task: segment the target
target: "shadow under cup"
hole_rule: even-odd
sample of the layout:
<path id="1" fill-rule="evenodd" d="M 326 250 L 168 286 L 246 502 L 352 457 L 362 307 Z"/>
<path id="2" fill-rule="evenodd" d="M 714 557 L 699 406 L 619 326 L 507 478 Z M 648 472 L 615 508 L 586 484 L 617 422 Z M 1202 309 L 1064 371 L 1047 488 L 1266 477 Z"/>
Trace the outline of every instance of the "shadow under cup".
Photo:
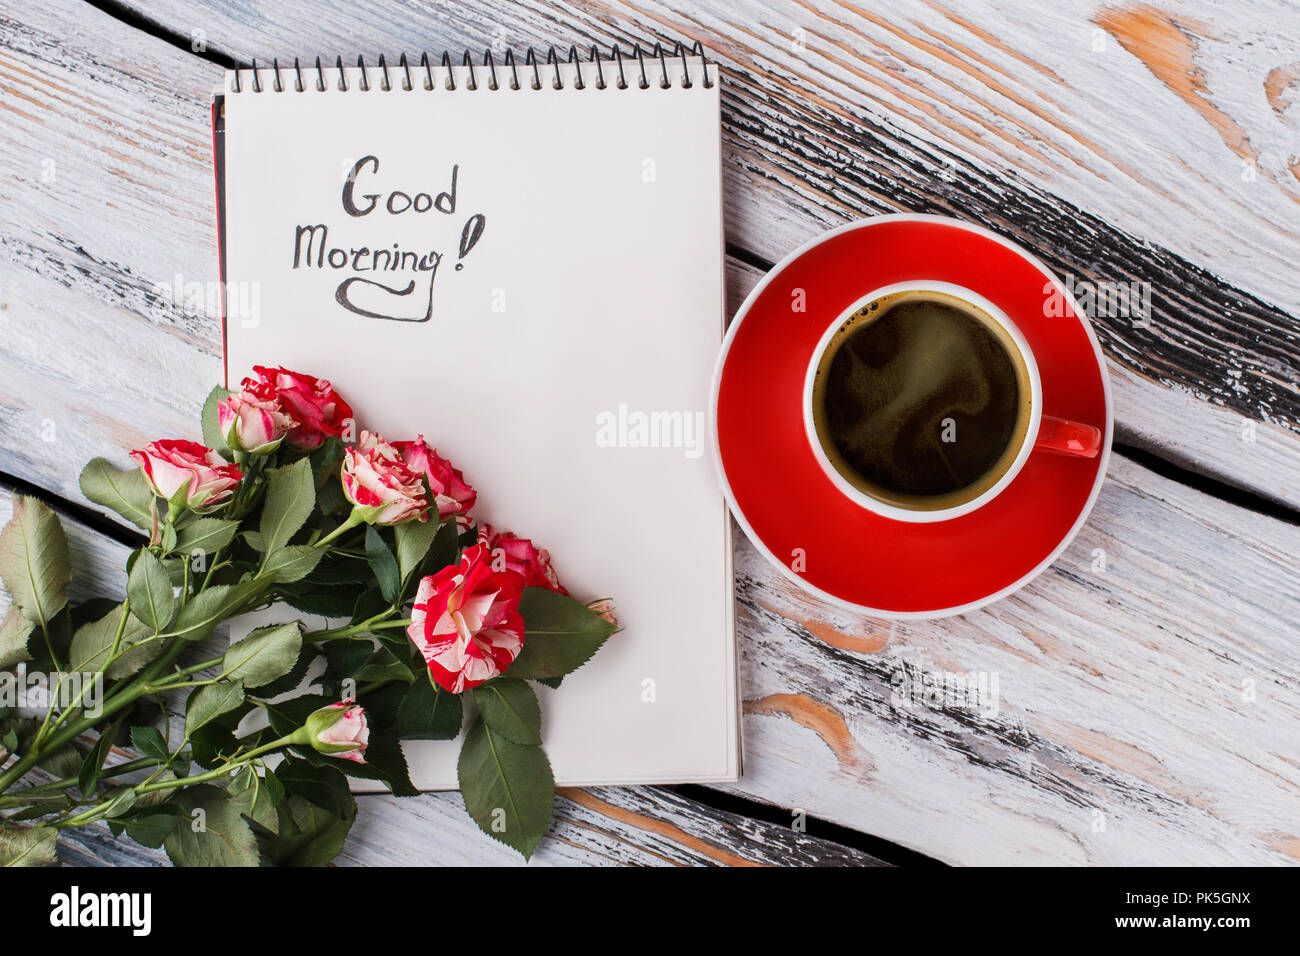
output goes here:
<path id="1" fill-rule="evenodd" d="M 908 288 L 880 293 L 856 306 L 829 333 L 811 371 L 810 407 L 811 429 L 825 462 L 872 507 L 916 520 L 962 512 L 996 488 L 1023 459 L 1021 454 L 1033 425 L 1036 370 L 1031 356 L 1008 328 L 978 305 L 957 293 L 927 288 Z"/>

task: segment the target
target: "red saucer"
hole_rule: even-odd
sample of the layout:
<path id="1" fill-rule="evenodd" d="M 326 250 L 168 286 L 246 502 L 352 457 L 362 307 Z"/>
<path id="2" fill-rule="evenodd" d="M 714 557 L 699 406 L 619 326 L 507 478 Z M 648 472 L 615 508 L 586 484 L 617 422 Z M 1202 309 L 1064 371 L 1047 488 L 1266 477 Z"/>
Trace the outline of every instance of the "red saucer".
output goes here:
<path id="1" fill-rule="evenodd" d="M 1102 486 L 1114 429 L 1105 364 L 1096 336 L 1071 295 L 1037 258 L 986 229 L 938 216 L 888 215 L 845 226 L 811 241 L 779 263 L 750 294 L 728 330 L 714 377 L 712 413 L 718 467 L 732 511 L 755 545 L 776 565 L 808 591 L 841 606 L 873 615 L 898 618 L 938 617 L 970 611 L 1011 593 L 1049 566 L 1081 528 Z M 904 522 L 872 514 L 840 493 L 817 464 L 805 432 L 802 415 L 804 377 L 814 349 L 828 325 L 872 289 L 907 280 L 936 280 L 964 286 L 994 302 L 1019 327 L 1035 356 L 1042 381 L 1044 414 L 1097 425 L 1103 432 L 1102 452 L 1091 460 L 1035 452 L 1000 496 L 969 515 L 931 523 Z M 1055 292 L 1065 315 L 1045 315 L 1045 299 Z M 800 288 L 807 311 L 791 311 Z"/>

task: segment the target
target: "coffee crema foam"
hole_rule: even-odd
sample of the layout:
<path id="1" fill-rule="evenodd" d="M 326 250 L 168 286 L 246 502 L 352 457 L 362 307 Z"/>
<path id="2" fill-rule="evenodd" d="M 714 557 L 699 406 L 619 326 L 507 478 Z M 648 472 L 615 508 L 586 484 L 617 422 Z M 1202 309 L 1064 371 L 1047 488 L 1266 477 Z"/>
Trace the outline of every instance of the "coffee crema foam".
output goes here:
<path id="1" fill-rule="evenodd" d="M 918 510 L 936 510 L 966 503 L 993 486 L 1012 464 L 1028 431 L 1030 392 L 1028 373 L 1016 344 L 1002 327 L 974 305 L 944 293 L 912 290 L 881 297 L 850 315 L 836 332 L 819 363 L 813 389 L 814 424 L 819 440 L 836 470 L 860 491 L 895 506 Z"/>

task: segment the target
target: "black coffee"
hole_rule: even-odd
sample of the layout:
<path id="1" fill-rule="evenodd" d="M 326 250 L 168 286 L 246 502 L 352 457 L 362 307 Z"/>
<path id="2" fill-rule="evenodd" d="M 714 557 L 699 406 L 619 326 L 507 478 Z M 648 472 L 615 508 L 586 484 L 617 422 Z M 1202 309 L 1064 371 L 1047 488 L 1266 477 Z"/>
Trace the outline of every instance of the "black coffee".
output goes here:
<path id="1" fill-rule="evenodd" d="M 862 491 L 905 508 L 930 509 L 949 507 L 974 498 L 993 485 L 1014 459 L 1027 430 L 1029 397 L 1027 371 L 1007 333 L 975 306 L 943 293 L 907 291 L 880 298 L 846 319 L 820 362 L 813 391 L 814 423 L 823 447 L 837 470 Z"/>

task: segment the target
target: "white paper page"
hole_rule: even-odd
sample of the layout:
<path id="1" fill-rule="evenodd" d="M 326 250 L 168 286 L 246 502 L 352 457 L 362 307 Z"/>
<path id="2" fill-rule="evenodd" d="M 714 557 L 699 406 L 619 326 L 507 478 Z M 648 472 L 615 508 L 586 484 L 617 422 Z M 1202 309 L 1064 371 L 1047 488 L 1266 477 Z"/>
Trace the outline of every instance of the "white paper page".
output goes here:
<path id="1" fill-rule="evenodd" d="M 384 92 L 372 67 L 366 93 L 351 69 L 348 92 L 339 92 L 333 68 L 327 92 L 314 89 L 315 71 L 305 71 L 307 92 L 296 92 L 290 72 L 279 94 L 264 71 L 261 92 L 225 92 L 227 371 L 232 387 L 256 364 L 280 365 L 328 378 L 353 406 L 360 424 L 393 440 L 423 435 L 480 493 L 474 516 L 549 548 L 562 582 L 581 600 L 612 596 L 623 630 L 556 692 L 540 686 L 546 749 L 561 785 L 734 780 L 740 765 L 728 521 L 706 449 L 705 408 L 724 315 L 718 87 L 703 87 L 698 60 L 692 59 L 693 88 L 682 89 L 679 61 L 669 64 L 672 88 L 658 88 L 656 60 L 650 89 L 606 87 L 574 90 L 571 67 L 564 67 L 566 89 L 524 89 L 488 89 L 468 90 L 460 69 L 457 90 L 424 90 L 420 70 L 413 91 L 400 89 L 401 70 L 390 68 L 393 90 Z M 456 742 L 408 742 L 413 781 L 427 789 L 455 787 Z M 443 254 L 432 273 L 419 271 L 413 254 L 398 272 L 358 269 L 374 262 L 361 248 L 393 250 Z M 294 269 L 296 228 L 321 223 L 328 227 L 324 266 L 307 265 L 305 234 Z M 656 415 L 677 447 L 637 447 L 639 415 Z M 376 207 L 362 217 L 348 214 L 341 195 L 350 170 L 367 155 L 354 185 L 354 207 Z M 423 318 L 432 288 L 432 315 L 427 321 L 397 321 L 350 312 L 337 301 L 395 318 Z M 475 215 L 483 216 L 478 240 L 461 259 L 460 244 Z M 365 280 L 414 288 L 407 297 L 387 293 Z M 425 213 L 403 208 L 418 193 Z M 448 196 L 456 166 L 454 213 Z"/>

